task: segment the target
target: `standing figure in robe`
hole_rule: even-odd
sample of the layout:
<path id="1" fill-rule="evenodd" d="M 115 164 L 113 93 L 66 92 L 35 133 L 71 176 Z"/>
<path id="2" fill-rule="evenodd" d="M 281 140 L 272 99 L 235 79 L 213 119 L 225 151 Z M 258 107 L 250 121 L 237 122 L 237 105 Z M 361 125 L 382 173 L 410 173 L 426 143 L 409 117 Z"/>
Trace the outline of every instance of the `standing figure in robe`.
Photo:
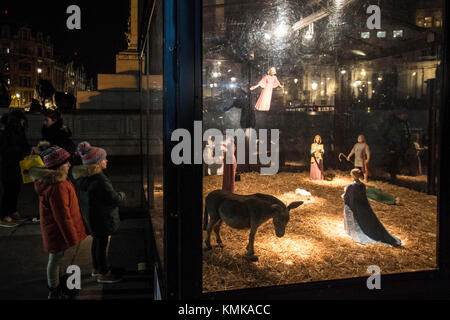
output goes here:
<path id="1" fill-rule="evenodd" d="M 356 144 L 347 158 L 348 162 L 354 154 L 355 158 L 355 169 L 360 169 L 364 176 L 364 183 L 368 183 L 369 171 L 369 164 L 371 159 L 371 155 L 370 148 L 367 143 L 364 135 L 360 135 L 358 138 L 358 143 Z"/>
<path id="2" fill-rule="evenodd" d="M 377 242 L 393 246 L 402 246 L 402 241 L 390 234 L 379 220 L 373 211 L 367 197 L 366 186 L 359 180 L 364 176 L 360 169 L 355 169 L 351 172 L 354 182 L 345 188 L 345 194 L 341 196 L 344 200 L 345 205 L 344 214 L 344 223 L 347 234 L 357 243 L 363 245 L 377 243 Z"/>
<path id="3" fill-rule="evenodd" d="M 276 68 L 272 67 L 269 71 L 267 75 L 261 80 L 257 86 L 251 87 L 250 91 L 253 91 L 260 87 L 263 89 L 259 99 L 255 106 L 258 111 L 269 111 L 271 107 L 271 103 L 273 91 L 273 89 L 280 87 L 284 90 L 284 86 L 278 81 L 276 74 L 277 74 Z"/>
<path id="4" fill-rule="evenodd" d="M 311 160 L 310 179 L 314 181 L 315 180 L 323 180 L 325 179 L 324 174 L 324 162 L 323 164 L 324 147 L 321 137 L 318 135 L 314 138 L 314 142 L 311 147 Z"/>
<path id="5" fill-rule="evenodd" d="M 223 161 L 224 161 L 223 178 L 223 183 L 222 190 L 227 192 L 234 193 L 235 189 L 236 174 L 237 168 L 237 160 L 235 155 L 236 149 L 234 141 L 228 141 L 226 144 L 222 145 L 225 149 Z M 233 152 L 233 163 L 228 163 L 227 158 L 228 151 Z"/>

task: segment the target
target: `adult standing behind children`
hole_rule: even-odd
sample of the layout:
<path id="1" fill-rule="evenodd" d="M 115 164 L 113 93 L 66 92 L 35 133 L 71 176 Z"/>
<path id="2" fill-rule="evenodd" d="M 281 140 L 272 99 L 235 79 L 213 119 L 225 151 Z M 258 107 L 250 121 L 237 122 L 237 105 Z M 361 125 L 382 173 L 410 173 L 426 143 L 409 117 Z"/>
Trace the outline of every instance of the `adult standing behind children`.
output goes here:
<path id="1" fill-rule="evenodd" d="M 107 250 L 111 235 L 115 233 L 118 229 L 120 224 L 119 209 L 119 205 L 125 198 L 125 194 L 115 191 L 111 182 L 104 172 L 108 165 L 107 152 L 101 148 L 93 147 L 87 142 L 83 142 L 78 147 L 78 152 L 82 159 L 83 165 L 74 167 L 73 172 L 73 176 L 75 180 L 82 210 L 84 216 L 93 239 L 92 248 L 91 252 L 92 256 L 93 267 L 92 276 L 97 278 L 97 283 L 115 283 L 121 281 L 120 277 L 113 274 L 108 265 L 107 258 L 108 255 Z"/>
<path id="2" fill-rule="evenodd" d="M 23 183 L 19 163 L 26 156 L 32 152 L 26 136 L 27 120 L 24 113 L 20 110 L 15 110 L 2 117 L 2 121 L 3 127 L 0 131 L 0 144 L 1 166 L 1 180 L 3 187 L 3 194 L 1 202 L 0 215 L 0 226 L 8 228 L 16 227 L 24 220 L 17 211 L 17 205 L 19 196 Z"/>
<path id="3" fill-rule="evenodd" d="M 81 213 L 78 198 L 74 186 L 68 179 L 68 174 L 70 167 L 69 159 L 70 155 L 67 151 L 59 147 L 45 147 L 41 144 L 40 155 L 45 165 L 45 168 L 34 167 L 29 170 L 28 175 L 35 180 L 35 190 L 39 197 L 39 201 L 40 223 L 43 240 L 44 250 L 49 253 L 49 258 L 47 268 L 47 274 L 48 286 L 50 291 L 48 299 L 53 300 L 57 300 L 62 298 L 62 291 L 59 278 L 64 274 L 60 270 L 60 265 L 66 250 L 80 244 L 87 236 L 85 225 Z"/>
<path id="4" fill-rule="evenodd" d="M 72 140 L 72 132 L 64 123 L 62 115 L 59 110 L 47 110 L 44 114 L 44 123 L 41 131 L 42 135 L 42 141 L 46 141 L 50 142 L 52 146 L 58 146 L 62 148 L 70 153 L 72 157 L 76 154 L 76 146 Z"/>

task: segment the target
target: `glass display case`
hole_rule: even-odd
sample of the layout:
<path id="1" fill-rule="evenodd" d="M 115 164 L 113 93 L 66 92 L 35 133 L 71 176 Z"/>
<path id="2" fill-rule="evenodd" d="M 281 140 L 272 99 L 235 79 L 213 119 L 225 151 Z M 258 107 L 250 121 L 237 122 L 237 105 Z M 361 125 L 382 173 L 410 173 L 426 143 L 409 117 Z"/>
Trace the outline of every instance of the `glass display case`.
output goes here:
<path id="1" fill-rule="evenodd" d="M 409 17 L 424 8 L 418 3 L 385 1 L 369 15 L 369 4 L 358 1 L 323 1 L 319 3 L 292 1 L 213 1 L 203 1 L 203 123 L 205 129 L 217 128 L 222 131 L 238 128 L 258 134 L 261 129 L 279 130 L 280 138 L 269 142 L 279 146 L 280 168 L 276 175 L 260 176 L 258 166 L 250 169 L 243 162 L 237 169 L 242 181 L 236 182 L 232 192 L 242 195 L 260 193 L 274 196 L 287 205 L 295 201 L 304 201 L 303 207 L 291 213 L 285 237 L 278 240 L 271 225 L 263 226 L 256 235 L 255 249 L 260 255 L 258 263 L 248 262 L 243 244 L 248 239 L 248 231 L 239 231 L 225 224 L 220 232 L 225 247 L 215 248 L 204 256 L 203 290 L 207 292 L 321 281 L 365 276 L 369 266 L 376 265 L 387 274 L 436 269 L 437 213 L 437 197 L 432 192 L 418 196 L 418 192 L 434 189 L 436 174 L 426 176 L 431 167 L 437 167 L 437 157 L 428 157 L 437 142 L 435 114 L 441 105 L 430 105 L 430 100 L 435 93 L 434 84 L 443 78 L 439 66 L 442 56 L 442 29 L 433 27 L 431 42 L 429 29 L 420 30 Z M 380 233 L 377 221 L 358 221 L 356 209 L 367 214 L 362 203 L 345 214 L 355 215 L 344 219 L 344 202 L 341 197 L 345 187 L 353 183 L 349 173 L 353 167 L 363 170 L 368 192 L 380 190 L 400 200 L 387 205 L 375 195 L 371 207 L 386 229 L 401 240 L 402 248 L 373 245 L 364 235 Z M 204 196 L 228 183 L 223 173 L 204 176 Z M 311 147 L 317 135 L 323 150 L 311 161 Z M 371 19 L 381 21 L 380 28 L 370 28 Z M 442 8 L 442 2 L 436 1 L 432 6 Z M 347 159 L 353 148 L 356 157 Z M 429 15 L 442 14 L 438 8 Z M 351 230 L 354 222 L 356 230 Z"/>
<path id="2" fill-rule="evenodd" d="M 385 297 L 398 297 L 408 294 L 420 296 L 419 286 L 425 286 L 424 292 L 440 292 L 448 278 L 448 209 L 446 193 L 446 167 L 441 165 L 448 155 L 442 138 L 446 131 L 448 91 L 448 40 L 445 31 L 447 6 L 444 1 L 378 1 L 375 5 L 358 0 L 293 1 L 186 0 L 146 1 L 141 7 L 142 90 L 143 148 L 145 166 L 144 185 L 148 193 L 158 263 L 157 278 L 165 299 Z M 367 278 L 379 274 L 383 276 L 383 291 L 371 290 Z"/>
<path id="3" fill-rule="evenodd" d="M 140 61 L 141 69 L 140 81 L 141 87 L 141 111 L 142 139 L 141 143 L 143 168 L 143 186 L 151 218 L 152 234 L 152 247 L 156 261 L 155 274 L 163 275 L 165 266 L 164 223 L 164 187 L 163 168 L 164 156 L 163 143 L 164 139 L 163 124 L 163 44 L 162 21 L 163 7 L 161 2 L 144 1 L 140 3 L 140 11 L 146 14 L 141 19 L 141 29 L 147 31 L 143 39 Z M 156 292 L 155 296 L 159 296 L 162 292 Z M 160 289 L 164 282 L 160 282 L 159 289 Z"/>

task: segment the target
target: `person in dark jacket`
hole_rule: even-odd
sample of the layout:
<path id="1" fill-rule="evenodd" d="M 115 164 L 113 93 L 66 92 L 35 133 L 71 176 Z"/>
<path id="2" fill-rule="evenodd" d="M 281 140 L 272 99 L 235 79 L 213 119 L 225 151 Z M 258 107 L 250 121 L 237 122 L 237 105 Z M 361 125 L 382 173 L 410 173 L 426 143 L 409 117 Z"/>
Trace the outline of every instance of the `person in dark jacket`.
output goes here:
<path id="1" fill-rule="evenodd" d="M 120 224 L 119 209 L 119 204 L 126 198 L 124 193 L 116 192 L 111 182 L 104 172 L 108 163 L 106 151 L 104 149 L 93 147 L 87 142 L 83 142 L 77 148 L 83 162 L 83 166 L 75 166 L 72 173 L 75 180 L 83 215 L 93 238 L 92 251 L 92 255 L 93 269 L 92 276 L 97 278 L 97 283 L 115 283 L 121 280 L 118 276 L 114 275 L 108 266 L 107 259 L 107 248 L 110 240 L 110 236 L 118 230 Z"/>
<path id="2" fill-rule="evenodd" d="M 1 202 L 0 215 L 0 226 L 9 228 L 16 227 L 24 220 L 17 211 L 17 205 L 18 199 L 22 186 L 22 180 L 19 162 L 31 153 L 31 148 L 26 137 L 27 120 L 23 112 L 19 110 L 15 110 L 3 116 L 1 121 L 3 126 L 0 132 L 0 145 L 1 167 L 1 180 L 3 187 L 3 194 Z"/>
<path id="3" fill-rule="evenodd" d="M 72 133 L 70 129 L 65 125 L 61 113 L 57 110 L 49 110 L 44 113 L 44 124 L 41 131 L 42 135 L 42 140 L 50 142 L 54 146 L 58 146 L 68 151 L 73 157 L 76 152 L 76 146 L 72 140 Z"/>
<path id="4" fill-rule="evenodd" d="M 60 276 L 62 276 L 60 269 L 60 265 L 66 250 L 78 245 L 87 238 L 86 227 L 82 217 L 76 191 L 72 183 L 67 179 L 70 166 L 69 160 L 71 155 L 65 150 L 58 147 L 51 147 L 48 144 L 46 149 L 42 143 L 40 146 L 40 155 L 45 165 L 45 168 L 36 167 L 30 169 L 27 173 L 35 182 L 35 190 L 39 197 L 39 205 L 40 221 L 44 250 L 49 254 L 49 258 L 47 268 L 47 275 L 48 285 L 50 292 L 48 298 L 51 300 L 57 300 L 62 299 L 63 295 L 62 291 L 64 284 L 60 284 Z"/>

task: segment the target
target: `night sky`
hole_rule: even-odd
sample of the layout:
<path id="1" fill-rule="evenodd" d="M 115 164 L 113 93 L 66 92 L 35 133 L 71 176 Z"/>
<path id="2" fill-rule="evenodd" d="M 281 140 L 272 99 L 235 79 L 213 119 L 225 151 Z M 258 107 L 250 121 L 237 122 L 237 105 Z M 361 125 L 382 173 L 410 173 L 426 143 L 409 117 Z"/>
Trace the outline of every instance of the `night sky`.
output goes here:
<path id="1" fill-rule="evenodd" d="M 98 73 L 115 73 L 115 54 L 127 48 L 125 35 L 129 13 L 129 0 L 109 1 L 100 0 L 82 1 L 18 1 L 2 0 L 0 4 L 1 14 L 1 21 L 11 21 L 27 25 L 33 28 L 33 31 L 41 31 L 46 35 L 50 35 L 55 46 L 55 54 L 69 58 L 74 57 L 85 65 L 90 76 L 94 76 Z M 67 29 L 66 22 L 69 16 L 66 11 L 70 5 L 80 5 L 82 16 L 82 29 L 72 31 Z"/>

